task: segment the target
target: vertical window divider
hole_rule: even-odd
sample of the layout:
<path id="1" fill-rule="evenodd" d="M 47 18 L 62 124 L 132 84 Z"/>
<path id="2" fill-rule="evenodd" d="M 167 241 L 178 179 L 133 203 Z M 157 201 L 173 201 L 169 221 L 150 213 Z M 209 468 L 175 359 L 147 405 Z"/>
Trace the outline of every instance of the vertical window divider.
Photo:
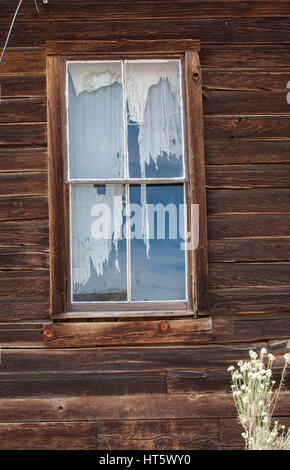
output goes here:
<path id="1" fill-rule="evenodd" d="M 124 133 L 123 131 L 124 145 L 124 176 L 125 180 L 129 180 L 129 166 L 128 149 L 128 145 L 127 114 L 127 108 L 126 85 L 126 71 L 125 69 L 126 61 L 122 60 L 122 71 L 123 93 L 123 125 Z M 129 184 L 125 184 L 126 200 L 126 230 L 127 266 L 127 301 L 131 301 L 131 252 L 130 223 L 130 188 Z"/>

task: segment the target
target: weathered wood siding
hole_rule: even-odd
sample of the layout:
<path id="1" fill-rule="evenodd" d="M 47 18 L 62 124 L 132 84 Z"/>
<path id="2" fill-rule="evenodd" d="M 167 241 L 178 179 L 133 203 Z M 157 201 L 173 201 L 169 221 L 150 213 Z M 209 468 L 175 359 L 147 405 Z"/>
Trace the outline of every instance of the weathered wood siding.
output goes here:
<path id="1" fill-rule="evenodd" d="M 290 79 L 290 2 L 273 0 L 223 1 L 192 0 L 108 1 L 49 0 L 47 5 L 39 4 L 40 14 L 36 12 L 34 2 L 23 2 L 0 71 L 1 94 L 0 121 L 0 339 L 1 350 L 0 387 L 0 447 L 6 449 L 48 448 L 53 449 L 195 449 L 238 448 L 242 445 L 229 388 L 228 365 L 247 356 L 249 348 L 265 346 L 280 354 L 289 348 L 290 327 L 290 106 L 287 102 L 287 84 Z M 110 327 L 105 325 L 106 345 L 93 348 L 45 349 L 41 327 L 49 321 L 49 256 L 47 178 L 46 67 L 44 47 L 46 40 L 113 39 L 119 38 L 144 39 L 195 38 L 201 40 L 201 53 L 207 181 L 210 311 L 212 318 L 212 331 L 205 344 L 203 334 L 199 344 L 192 344 L 190 332 L 186 331 L 184 344 L 127 347 L 109 343 Z M 0 45 L 4 43 L 17 1 L 6 0 L 0 8 Z M 284 390 L 276 413 L 288 424 L 290 418 L 289 393 Z M 134 325 L 129 321 L 128 330 L 132 332 Z"/>

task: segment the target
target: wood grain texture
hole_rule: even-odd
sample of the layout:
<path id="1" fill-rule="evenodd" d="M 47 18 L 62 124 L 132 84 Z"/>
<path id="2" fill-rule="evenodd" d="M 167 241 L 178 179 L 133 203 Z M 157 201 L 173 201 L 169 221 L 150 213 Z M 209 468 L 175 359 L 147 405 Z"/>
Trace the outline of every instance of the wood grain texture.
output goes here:
<path id="1" fill-rule="evenodd" d="M 269 341 L 268 348 L 273 354 L 277 353 L 271 345 L 271 340 L 279 337 L 288 339 L 290 335 L 289 314 L 280 314 L 274 313 L 269 315 L 264 314 L 256 315 L 238 315 L 231 317 L 224 316 L 214 317 L 213 320 L 213 341 L 219 343 L 225 342 L 227 343 L 251 341 Z M 280 352 L 287 352 L 287 340 L 285 344 Z"/>
<path id="2" fill-rule="evenodd" d="M 206 164 L 215 164 L 228 165 L 235 164 L 239 165 L 243 164 L 262 163 L 289 163 L 290 159 L 290 140 L 269 140 L 261 139 L 257 140 L 251 139 L 240 139 L 235 138 L 231 139 L 223 139 L 213 140 L 209 139 L 205 142 L 206 156 Z"/>
<path id="3" fill-rule="evenodd" d="M 266 239 L 261 238 L 259 239 L 241 239 L 231 240 L 213 241 L 209 243 L 209 263 L 226 262 L 254 262 L 259 261 L 263 262 L 286 261 L 290 261 L 290 238 L 272 238 Z"/>
<path id="4" fill-rule="evenodd" d="M 75 450 L 79 449 L 86 450 L 94 450 L 96 447 L 96 424 L 92 422 L 85 423 L 81 422 L 65 423 L 39 423 L 14 423 L 6 424 L 0 423 L 0 448 L 3 450 Z"/>
<path id="5" fill-rule="evenodd" d="M 65 1 L 61 5 L 51 1 L 49 5 L 39 4 L 39 14 L 36 14 L 34 5 L 24 4 L 19 13 L 18 22 L 63 21 L 75 21 L 86 20 L 91 21 L 100 19 L 104 20 L 115 20 L 128 19 L 135 20 L 147 18 L 149 19 L 178 18 L 240 18 L 263 17 L 290 17 L 289 7 L 285 1 L 239 1 L 238 3 L 234 1 L 179 1 L 178 3 L 170 1 L 155 1 L 145 2 L 145 0 L 136 2 L 131 1 L 111 2 L 99 1 L 95 3 L 84 1 L 78 3 Z M 0 22 L 6 22 L 10 19 L 12 11 L 12 7 L 9 3 L 3 6 L 3 14 Z"/>
<path id="6" fill-rule="evenodd" d="M 100 17 L 99 21 L 74 21 L 70 23 L 68 29 L 66 21 L 26 23 L 15 23 L 9 45 L 11 47 L 35 47 L 43 48 L 46 41 L 65 41 L 84 40 L 115 40 L 128 38 L 138 40 L 183 39 L 197 38 L 204 44 L 216 44 L 220 45 L 229 44 L 245 45 L 267 43 L 279 45 L 289 43 L 289 18 L 284 18 L 282 22 L 280 18 L 266 18 L 232 19 L 228 22 L 224 19 L 156 19 L 103 21 Z M 4 42 L 7 32 L 7 25 L 0 24 L 0 42 Z M 228 63 L 225 58 L 220 64 L 219 68 Z M 279 63 L 282 59 L 275 58 L 274 62 Z M 260 65 L 258 61 L 254 68 Z"/>
<path id="7" fill-rule="evenodd" d="M 24 271 L 20 272 L 4 272 L 6 271 L 0 273 L 0 290 L 2 299 L 6 298 L 25 297 L 32 297 L 45 296 L 49 295 L 49 282 L 48 273 L 44 272 L 35 272 L 31 271 L 27 272 Z"/>
<path id="8" fill-rule="evenodd" d="M 211 341 L 211 319 L 201 319 L 199 320 L 187 320 L 139 321 L 104 323 L 56 323 L 44 326 L 44 338 L 46 346 L 51 347 L 84 347 L 106 345 L 117 345 L 158 344 L 173 344 L 179 343 L 190 344 L 207 342 Z"/>
<path id="9" fill-rule="evenodd" d="M 238 344 L 216 344 L 185 346 L 161 346 L 117 347 L 75 348 L 26 350 L 20 349 L 2 350 L 1 372 L 15 373 L 20 372 L 39 372 L 50 371 L 66 373 L 81 372 L 102 372 L 107 373 L 112 372 L 116 373 L 123 372 L 160 371 L 164 369 L 171 369 L 194 370 L 198 369 L 219 368 L 225 369 L 234 362 L 247 358 L 249 349 L 257 350 L 263 347 L 268 347 L 267 342 L 245 342 Z M 232 329 L 229 323 L 229 331 L 228 340 L 232 337 Z M 282 323 L 278 331 L 282 331 Z"/>
<path id="10" fill-rule="evenodd" d="M 249 287 L 247 288 L 240 288 L 218 289 L 209 292 L 210 313 L 213 315 L 216 314 L 233 314 L 256 313 L 271 313 L 275 312 L 277 314 L 284 312 L 289 312 L 290 295 L 289 294 L 289 287 L 263 287 L 255 288 Z"/>
<path id="11" fill-rule="evenodd" d="M 32 195 L 47 196 L 47 173 L 36 173 L 24 172 L 26 173 L 0 174 L 0 196 L 21 196 Z"/>
<path id="12" fill-rule="evenodd" d="M 46 148 L 23 148 L 0 148 L 0 172 L 13 171 L 43 171 L 47 170 L 48 159 L 47 152 Z"/>
<path id="13" fill-rule="evenodd" d="M 40 296 L 32 298 L 18 297 L 14 297 L 13 299 L 1 298 L 0 301 L 0 322 L 12 322 L 36 320 L 40 321 L 49 318 L 49 298 L 44 296 Z M 13 340 L 10 344 L 11 347 L 13 347 Z M 27 340 L 23 340 L 25 344 Z M 43 338 L 41 338 L 42 342 L 43 345 Z M 15 343 L 14 347 L 18 345 Z M 41 336 L 42 334 L 42 328 L 41 330 Z"/>
<path id="14" fill-rule="evenodd" d="M 45 146 L 47 141 L 46 132 L 46 124 L 40 123 L 6 123 L 4 124 L 0 124 L 0 147 L 13 146 L 17 145 L 22 146 Z"/>
<path id="15" fill-rule="evenodd" d="M 65 216 L 64 197 L 63 153 L 62 129 L 64 116 L 63 100 L 64 88 L 65 65 L 63 59 L 59 56 L 47 56 L 48 110 L 48 143 L 49 165 L 49 229 L 50 251 L 50 305 L 51 313 L 62 313 L 65 309 L 65 274 L 66 268 L 64 214 Z"/>
<path id="16" fill-rule="evenodd" d="M 235 417 L 236 411 L 231 394 L 162 395 L 156 394 L 154 395 L 139 395 L 119 397 L 72 397 L 9 399 L 0 399 L 0 418 L 2 423 L 13 422 L 16 418 L 20 422 L 34 422 L 35 420 L 64 422 L 69 420 L 78 421 L 80 418 L 85 421 L 100 420 L 106 420 L 159 419 L 174 419 L 201 418 L 211 419 L 216 418 Z M 278 416 L 289 416 L 289 391 L 281 394 L 276 410 Z"/>
<path id="17" fill-rule="evenodd" d="M 48 246 L 48 221 L 44 219 L 42 220 L 32 220 L 24 221 L 20 220 L 16 221 L 6 221 L 0 223 L 0 246 L 16 246 L 35 245 Z"/>
<path id="18" fill-rule="evenodd" d="M 283 90 L 279 91 L 262 91 L 232 90 L 221 90 L 215 91 L 204 89 L 203 93 L 204 115 L 227 115 L 232 114 L 236 116 L 239 115 L 252 115 L 261 114 L 265 115 L 282 114 L 289 114 L 289 105 L 286 99 L 288 91 L 286 88 L 287 79 Z M 290 78 L 290 74 L 288 74 L 288 78 Z M 269 106 L 269 102 L 272 104 Z"/>
<path id="19" fill-rule="evenodd" d="M 198 51 L 200 48 L 200 44 L 199 40 L 189 39 L 182 39 L 170 40 L 166 39 L 162 40 L 155 40 L 147 39 L 147 41 L 135 39 L 119 39 L 115 41 L 76 41 L 72 40 L 68 41 L 46 41 L 46 53 L 49 54 L 110 54 L 146 54 L 155 53 L 159 54 L 174 53 L 183 53 L 186 51 Z"/>
<path id="20" fill-rule="evenodd" d="M 197 313 L 206 313 L 208 308 L 208 283 L 207 220 L 206 197 L 205 187 L 206 183 L 205 168 L 204 142 L 203 123 L 202 92 L 201 88 L 202 84 L 201 72 L 198 54 L 187 52 L 185 55 L 185 81 L 186 85 L 187 121 L 187 131 L 190 179 L 189 180 L 190 204 L 198 204 L 199 216 L 199 235 L 198 246 L 192 248 L 193 252 L 193 258 L 192 262 L 193 270 L 192 276 L 194 287 L 193 286 L 195 308 Z M 194 246 L 195 240 L 191 240 Z M 192 235 L 194 230 L 192 227 Z"/>
<path id="21" fill-rule="evenodd" d="M 239 214 L 288 213 L 290 212 L 290 189 L 260 189 L 229 189 L 207 190 L 207 209 L 209 215 L 219 216 L 231 214 Z M 246 177 L 241 175 L 239 178 L 236 173 L 237 179 L 233 178 L 232 187 L 240 178 L 239 187 L 242 181 L 246 185 Z M 212 180 L 218 183 L 219 179 L 215 168 L 211 174 L 213 187 L 215 183 Z M 253 177 L 252 183 L 260 186 L 266 185 L 267 181 L 260 180 L 258 176 L 256 182 Z M 282 183 L 283 178 L 281 173 L 280 186 L 286 186 L 286 177 Z M 222 178 L 221 185 L 225 184 L 225 179 Z M 279 174 L 277 180 L 277 186 L 279 183 Z M 274 184 L 275 187 L 276 182 L 273 176 Z M 226 178 L 229 183 L 228 173 Z M 235 176 L 236 167 L 233 172 Z M 229 173 L 233 173 L 230 168 Z M 261 173 L 264 173 L 262 168 Z M 249 186 L 251 183 L 249 180 Z"/>
<path id="22" fill-rule="evenodd" d="M 47 197 L 43 196 L 22 196 L 20 197 L 4 197 L 0 198 L 0 221 L 11 220 L 16 220 L 39 219 L 48 219 L 48 202 Z M 45 187 L 47 182 L 45 180 Z"/>
<path id="23" fill-rule="evenodd" d="M 259 96 L 259 94 L 267 98 L 270 92 L 272 97 L 276 93 L 283 93 L 288 93 L 289 89 L 287 85 L 290 75 L 290 68 L 283 71 L 269 70 L 265 71 L 261 70 L 244 70 L 237 67 L 237 70 L 229 69 L 208 69 L 208 68 L 203 71 L 203 89 L 206 97 L 209 92 L 228 92 L 230 97 L 231 92 L 240 92 L 242 97 L 244 92 L 251 92 Z M 267 114 L 272 106 L 272 101 L 270 104 L 265 98 L 265 104 L 267 104 Z"/>
<path id="24" fill-rule="evenodd" d="M 6 51 L 1 64 L 1 74 L 14 74 L 26 73 L 33 74 L 45 74 L 46 70 L 45 60 L 45 56 L 43 52 L 33 50 L 27 51 L 19 51 Z M 24 46 L 24 44 L 18 41 L 16 45 L 19 48 Z M 8 30 L 6 25 L 5 29 L 6 31 L 6 35 Z M 9 47 L 11 44 L 9 42 Z"/>
<path id="25" fill-rule="evenodd" d="M 216 165 L 211 165 L 207 167 L 207 176 L 206 183 L 208 188 L 218 188 L 227 187 L 234 188 L 236 187 L 240 188 L 265 187 L 271 188 L 278 187 L 289 187 L 290 164 L 260 164 L 258 165 L 232 165 L 228 166 Z"/>
<path id="26" fill-rule="evenodd" d="M 158 371 L 151 371 L 108 373 L 91 372 L 91 373 L 82 372 L 62 373 L 49 372 L 33 373 L 25 373 L 10 374 L 0 373 L 1 398 L 46 397 L 59 397 L 63 396 L 70 397 L 99 396 L 118 396 L 142 394 L 144 395 L 159 394 L 166 394 L 167 386 L 166 375 L 165 371 L 160 370 Z"/>
<path id="27" fill-rule="evenodd" d="M 43 98 L 1 98 L 1 104 L 0 123 L 19 122 L 46 122 L 46 100 Z"/>
<path id="28" fill-rule="evenodd" d="M 271 287 L 284 286 L 289 286 L 290 282 L 290 278 L 289 274 L 290 266 L 290 262 L 276 263 L 261 263 L 212 263 L 209 268 L 209 288 L 248 287 L 260 287 L 267 286 Z"/>
<path id="29" fill-rule="evenodd" d="M 163 420 L 159 421 L 155 420 L 105 421 L 101 421 L 97 423 L 97 449 L 115 449 L 122 450 L 126 449 L 139 450 L 162 450 L 175 449 L 173 450 L 186 449 L 198 450 L 207 449 L 216 449 L 218 444 L 218 421 L 215 419 L 202 420 L 198 419 L 189 419 L 185 420 Z"/>
<path id="30" fill-rule="evenodd" d="M 282 116 L 242 116 L 244 117 L 229 116 L 225 117 L 221 116 L 208 116 L 204 118 L 205 139 L 226 138 L 230 139 L 237 138 L 260 138 L 271 137 L 280 138 L 289 137 L 289 130 L 290 116 L 280 115 Z"/>
<path id="31" fill-rule="evenodd" d="M 6 75 L 0 73 L 1 93 L 2 98 L 40 98 L 46 96 L 46 78 L 45 74 L 31 74 L 27 73 L 23 74 L 4 74 Z"/>
<path id="32" fill-rule="evenodd" d="M 0 340 L 1 348 L 43 348 L 42 327 L 42 323 L 8 323 L 8 321 L 11 321 L 8 314 L 5 319 L 1 317 L 1 321 L 6 321 L 6 323 L 0 323 Z M 19 381 L 16 385 L 16 389 L 20 392 Z M 8 379 L 14 379 L 9 375 Z M 45 317 L 45 312 L 42 316 Z M 2 377 L 0 372 L 0 376 Z"/>
<path id="33" fill-rule="evenodd" d="M 230 45 L 230 39 L 224 42 L 230 47 L 216 46 L 216 45 L 204 47 L 203 46 L 200 54 L 202 67 L 218 69 L 227 68 L 232 70 L 236 69 L 253 70 L 257 70 L 261 69 L 274 71 L 278 68 L 285 68 L 289 69 L 289 64 L 290 52 L 289 45 L 262 44 L 258 45 L 251 45 L 253 41 L 249 38 L 249 44 L 245 47 L 241 45 Z M 269 43 L 272 42 L 270 38 Z"/>
<path id="34" fill-rule="evenodd" d="M 248 216 L 234 216 L 212 217 L 208 217 L 208 226 L 209 240 L 215 240 L 237 238 L 264 238 L 269 237 L 273 238 L 278 237 L 290 237 L 290 219 L 289 215 L 250 215 Z"/>
<path id="35" fill-rule="evenodd" d="M 0 246 L 0 270 L 33 270 L 48 271 L 49 267 L 49 252 L 47 247 L 9 247 L 1 248 Z"/>
<path id="36" fill-rule="evenodd" d="M 231 378 L 229 372 L 224 369 L 211 369 L 209 370 L 202 370 L 196 371 L 186 370 L 188 371 L 180 370 L 174 370 L 168 371 L 168 393 L 173 394 L 196 393 L 212 393 L 213 390 L 219 393 L 231 393 Z M 273 370 L 273 379 L 279 382 L 279 378 L 281 375 L 281 369 Z M 284 387 L 289 388 L 289 378 Z"/>

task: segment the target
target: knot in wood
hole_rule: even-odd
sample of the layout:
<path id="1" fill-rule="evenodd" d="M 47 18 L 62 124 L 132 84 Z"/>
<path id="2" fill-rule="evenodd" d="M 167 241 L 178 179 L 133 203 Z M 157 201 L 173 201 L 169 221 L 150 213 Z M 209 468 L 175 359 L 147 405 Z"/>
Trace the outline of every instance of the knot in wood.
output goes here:
<path id="1" fill-rule="evenodd" d="M 173 443 L 171 438 L 169 437 L 160 437 L 155 440 L 156 449 L 161 450 L 167 450 L 172 449 L 172 447 Z"/>
<path id="2" fill-rule="evenodd" d="M 47 338 L 51 338 L 53 335 L 51 331 L 49 330 L 45 330 L 44 332 L 44 336 Z"/>
<path id="3" fill-rule="evenodd" d="M 169 328 L 169 323 L 166 321 L 164 321 L 160 323 L 159 328 L 161 332 L 167 332 Z"/>

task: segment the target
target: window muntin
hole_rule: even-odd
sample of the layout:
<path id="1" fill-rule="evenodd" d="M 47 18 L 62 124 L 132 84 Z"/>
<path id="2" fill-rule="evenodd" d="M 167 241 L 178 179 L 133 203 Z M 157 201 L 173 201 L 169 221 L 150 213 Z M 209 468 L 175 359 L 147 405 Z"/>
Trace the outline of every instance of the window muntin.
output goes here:
<path id="1" fill-rule="evenodd" d="M 68 153 L 68 172 L 67 179 L 70 186 L 71 303 L 179 301 L 187 299 L 186 253 L 179 248 L 183 241 L 180 234 L 186 232 L 185 194 L 186 184 L 184 158 L 181 80 L 181 65 L 179 60 L 155 60 L 92 61 L 67 63 Z M 176 207 L 176 225 L 177 237 L 173 240 L 168 232 L 170 216 L 165 217 L 164 238 L 156 239 L 156 234 L 152 237 L 147 234 L 151 229 L 147 212 L 147 205 L 165 204 L 169 199 Z M 113 200 L 118 200 L 119 209 L 136 203 L 141 207 L 142 233 L 138 238 L 131 232 L 132 211 L 126 218 L 124 210 L 116 225 Z M 102 200 L 113 211 L 107 240 L 95 240 L 94 235 L 95 222 L 100 215 L 97 206 Z"/>

